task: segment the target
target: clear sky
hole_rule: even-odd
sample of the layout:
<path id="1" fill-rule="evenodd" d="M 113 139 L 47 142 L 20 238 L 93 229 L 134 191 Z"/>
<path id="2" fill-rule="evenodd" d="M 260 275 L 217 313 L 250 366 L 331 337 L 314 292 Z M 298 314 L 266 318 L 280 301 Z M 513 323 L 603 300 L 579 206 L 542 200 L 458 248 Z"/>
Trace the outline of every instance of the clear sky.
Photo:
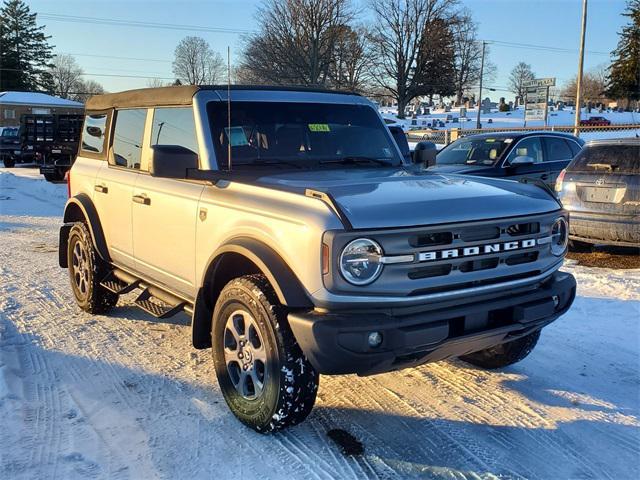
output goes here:
<path id="1" fill-rule="evenodd" d="M 232 60 L 241 51 L 245 32 L 256 29 L 256 11 L 261 0 L 211 1 L 177 0 L 26 0 L 33 11 L 42 14 L 38 24 L 44 24 L 57 52 L 73 54 L 88 76 L 102 83 L 107 90 L 114 91 L 147 86 L 147 77 L 172 78 L 171 63 L 175 46 L 186 35 L 197 35 L 204 38 L 225 57 L 227 45 L 232 49 Z M 461 0 L 462 4 L 470 10 L 479 27 L 479 38 L 490 41 L 546 46 L 567 51 L 550 50 L 494 43 L 490 45 L 490 59 L 497 67 L 497 75 L 491 85 L 501 89 L 506 89 L 509 72 L 520 60 L 529 63 L 538 77 L 556 76 L 560 85 L 575 75 L 577 67 L 582 0 Z M 625 0 L 589 0 L 585 63 L 585 70 L 609 63 L 609 53 L 617 45 L 617 34 L 626 19 L 620 15 L 625 9 Z M 178 28 L 146 28 L 130 25 L 108 25 L 78 20 L 74 16 L 168 24 Z M 503 96 L 512 97 L 507 91 L 488 92 L 493 99 Z M 204 28 L 191 30 L 180 26 Z M 363 13 L 361 21 L 366 23 L 367 17 Z M 358 4 L 365 4 L 367 0 L 358 0 Z"/>

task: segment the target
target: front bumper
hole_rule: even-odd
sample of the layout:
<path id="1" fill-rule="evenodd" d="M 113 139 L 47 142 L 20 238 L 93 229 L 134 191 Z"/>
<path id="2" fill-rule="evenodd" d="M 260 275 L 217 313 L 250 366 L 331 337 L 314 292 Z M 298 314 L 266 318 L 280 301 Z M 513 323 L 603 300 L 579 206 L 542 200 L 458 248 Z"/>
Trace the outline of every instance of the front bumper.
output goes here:
<path id="1" fill-rule="evenodd" d="M 568 273 L 556 272 L 540 283 L 526 289 L 503 291 L 498 294 L 480 296 L 466 302 L 445 302 L 400 309 L 384 309 L 331 312 L 291 312 L 287 318 L 297 341 L 314 368 L 321 374 L 350 374 L 367 375 L 391 371 L 466 354 L 519 338 L 537 330 L 550 323 L 568 310 L 575 298 L 576 284 L 574 277 Z M 383 343 L 374 349 L 367 344 L 369 332 L 381 332 Z"/>

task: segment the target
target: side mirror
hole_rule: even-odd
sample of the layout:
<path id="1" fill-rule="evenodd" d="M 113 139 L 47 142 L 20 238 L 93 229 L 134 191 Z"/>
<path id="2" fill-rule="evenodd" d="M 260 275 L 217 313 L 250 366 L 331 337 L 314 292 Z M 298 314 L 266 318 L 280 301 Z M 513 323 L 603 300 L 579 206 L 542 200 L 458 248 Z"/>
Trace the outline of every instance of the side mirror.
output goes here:
<path id="1" fill-rule="evenodd" d="M 535 161 L 532 157 L 528 156 L 517 156 L 510 162 L 510 166 L 526 165 L 530 165 L 535 163 Z"/>
<path id="2" fill-rule="evenodd" d="M 414 149 L 413 154 L 413 163 L 424 166 L 424 168 L 428 168 L 436 164 L 436 160 L 437 148 L 434 142 L 427 141 L 422 141 L 417 143 Z"/>
<path id="3" fill-rule="evenodd" d="M 179 145 L 156 145 L 151 147 L 152 152 L 150 161 L 149 170 L 150 175 L 156 177 L 182 179 L 187 178 L 187 169 L 197 169 L 199 165 L 198 155 L 191 150 Z"/>

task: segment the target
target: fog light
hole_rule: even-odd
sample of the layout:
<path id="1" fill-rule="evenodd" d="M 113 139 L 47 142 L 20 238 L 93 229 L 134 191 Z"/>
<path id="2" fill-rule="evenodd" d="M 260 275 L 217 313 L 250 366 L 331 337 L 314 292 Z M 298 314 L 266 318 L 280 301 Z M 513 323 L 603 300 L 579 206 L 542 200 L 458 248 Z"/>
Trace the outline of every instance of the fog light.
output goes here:
<path id="1" fill-rule="evenodd" d="M 556 309 L 559 305 L 560 301 L 558 296 L 557 295 L 553 295 L 555 296 L 552 296 L 552 300 L 554 304 L 554 306 Z"/>
<path id="2" fill-rule="evenodd" d="M 368 338 L 368 343 L 370 347 L 375 348 L 379 346 L 382 342 L 383 340 L 382 335 L 381 333 L 376 331 L 377 332 L 373 332 L 369 333 Z"/>

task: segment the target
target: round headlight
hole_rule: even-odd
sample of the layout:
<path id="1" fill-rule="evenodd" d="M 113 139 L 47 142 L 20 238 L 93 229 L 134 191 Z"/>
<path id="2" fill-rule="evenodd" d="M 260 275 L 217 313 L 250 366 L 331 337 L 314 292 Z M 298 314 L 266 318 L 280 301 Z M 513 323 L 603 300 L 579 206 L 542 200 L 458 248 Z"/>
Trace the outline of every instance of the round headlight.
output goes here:
<path id="1" fill-rule="evenodd" d="M 350 283 L 356 285 L 365 285 L 371 283 L 377 278 L 381 271 L 383 266 L 381 259 L 383 254 L 382 249 L 379 244 L 372 240 L 365 238 L 361 238 L 352 241 L 345 246 L 340 256 L 340 270 L 343 277 Z"/>
<path id="2" fill-rule="evenodd" d="M 555 221 L 552 227 L 551 232 L 551 250 L 552 254 L 556 256 L 560 256 L 564 254 L 566 250 L 568 242 L 568 223 L 564 217 L 558 217 Z"/>

